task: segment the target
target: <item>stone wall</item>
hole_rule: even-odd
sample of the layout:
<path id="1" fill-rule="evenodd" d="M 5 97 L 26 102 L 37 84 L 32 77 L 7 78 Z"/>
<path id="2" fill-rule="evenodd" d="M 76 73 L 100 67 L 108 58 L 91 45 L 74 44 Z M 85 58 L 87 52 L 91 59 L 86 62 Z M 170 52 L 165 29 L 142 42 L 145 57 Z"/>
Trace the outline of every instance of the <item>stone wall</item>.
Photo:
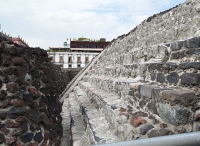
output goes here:
<path id="1" fill-rule="evenodd" d="M 61 68 L 63 69 L 61 70 L 67 74 L 70 81 L 84 68 Z"/>
<path id="2" fill-rule="evenodd" d="M 58 99 L 60 93 L 62 92 L 69 81 L 68 77 L 61 70 L 58 66 L 51 64 L 46 51 L 39 48 L 26 48 L 13 43 L 13 42 L 0 35 L 0 145 L 33 146 L 37 146 L 41 145 L 44 146 L 59 145 L 62 135 L 62 118 L 60 114 L 62 105 Z"/>
<path id="3" fill-rule="evenodd" d="M 155 15 L 149 18 L 126 35 L 123 35 L 112 41 L 110 45 L 101 53 L 99 58 L 93 62 L 93 65 L 85 69 L 84 75 L 81 74 L 82 78 L 75 82 L 72 86 L 74 86 L 73 90 L 67 92 L 63 95 L 69 98 L 68 101 L 71 109 L 71 118 L 73 119 L 72 132 L 72 136 L 73 146 L 81 142 L 85 145 L 89 144 L 97 144 L 154 137 L 196 131 L 200 131 L 200 42 L 199 25 L 200 13 L 199 8 L 200 4 L 200 0 L 188 0 L 184 3 L 167 11 Z M 78 125 L 81 118 L 84 121 L 85 125 Z M 81 129 L 85 129 L 80 132 L 76 130 Z"/>

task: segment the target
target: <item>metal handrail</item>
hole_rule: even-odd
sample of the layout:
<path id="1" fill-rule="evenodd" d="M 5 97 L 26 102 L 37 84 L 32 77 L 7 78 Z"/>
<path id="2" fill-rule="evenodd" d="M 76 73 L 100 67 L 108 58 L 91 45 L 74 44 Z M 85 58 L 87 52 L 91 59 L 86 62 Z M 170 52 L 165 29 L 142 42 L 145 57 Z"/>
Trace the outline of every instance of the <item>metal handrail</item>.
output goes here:
<path id="1" fill-rule="evenodd" d="M 192 133 L 176 134 L 167 136 L 155 137 L 154 138 L 142 139 L 130 141 L 126 141 L 114 143 L 104 144 L 96 145 L 99 146 L 200 146 L 200 132 L 190 132 Z"/>

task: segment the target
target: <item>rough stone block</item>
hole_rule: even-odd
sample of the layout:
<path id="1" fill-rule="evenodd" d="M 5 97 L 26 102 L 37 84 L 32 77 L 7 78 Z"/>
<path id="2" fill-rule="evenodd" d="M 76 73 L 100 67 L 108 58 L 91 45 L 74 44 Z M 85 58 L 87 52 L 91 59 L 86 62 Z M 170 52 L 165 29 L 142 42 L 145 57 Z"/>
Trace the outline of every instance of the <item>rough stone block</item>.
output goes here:
<path id="1" fill-rule="evenodd" d="M 24 143 L 30 142 L 33 138 L 34 133 L 33 135 L 33 133 L 27 133 L 23 134 L 20 138 L 20 140 Z"/>
<path id="2" fill-rule="evenodd" d="M 149 103 L 148 103 L 147 107 L 149 111 L 153 114 L 158 114 L 157 109 L 155 103 L 151 102 Z"/>
<path id="3" fill-rule="evenodd" d="M 23 116 L 25 114 L 24 110 L 19 109 L 15 108 L 13 108 L 8 111 L 8 116 L 12 119 L 14 119 L 20 116 Z"/>
<path id="4" fill-rule="evenodd" d="M 200 45 L 200 37 L 195 37 L 190 39 L 189 39 L 185 41 L 184 42 L 184 46 L 187 48 L 198 48 Z"/>
<path id="5" fill-rule="evenodd" d="M 12 93 L 16 93 L 19 89 L 19 88 L 18 84 L 17 84 L 13 82 L 8 84 L 7 83 L 6 87 L 8 91 L 8 92 Z"/>
<path id="6" fill-rule="evenodd" d="M 34 140 L 39 143 L 43 140 L 43 136 L 41 132 L 37 133 L 36 133 L 34 137 Z"/>
<path id="7" fill-rule="evenodd" d="M 175 42 L 171 44 L 170 48 L 172 51 L 176 51 L 181 49 L 183 45 L 183 41 L 177 41 L 179 42 Z"/>
<path id="8" fill-rule="evenodd" d="M 141 118 L 132 118 L 131 121 L 131 125 L 134 125 L 132 126 L 137 127 L 141 125 L 146 123 L 147 121 Z"/>
<path id="9" fill-rule="evenodd" d="M 187 74 L 183 74 L 181 77 L 181 83 L 184 84 L 199 85 L 200 83 L 200 74 L 192 73 L 185 73 Z"/>
<path id="10" fill-rule="evenodd" d="M 162 66 L 164 67 L 163 68 L 167 70 L 174 71 L 178 66 L 176 63 L 168 62 Z"/>
<path id="11" fill-rule="evenodd" d="M 178 83 L 179 81 L 179 75 L 175 72 L 171 72 L 173 73 L 170 73 L 167 77 L 168 82 L 171 83 Z"/>
<path id="12" fill-rule="evenodd" d="M 188 63 L 183 63 L 179 64 L 179 68 L 182 69 L 190 69 L 191 68 L 200 69 L 200 62 L 190 62 Z"/>
<path id="13" fill-rule="evenodd" d="M 157 76 L 157 82 L 164 83 L 165 81 L 165 75 L 162 73 L 158 73 Z"/>
<path id="14" fill-rule="evenodd" d="M 163 104 L 159 103 L 161 104 L 158 104 L 158 112 L 160 116 L 164 121 L 172 124 L 177 126 L 181 124 L 186 124 L 192 121 L 189 120 L 192 113 L 186 108 L 180 107 L 173 107 L 169 105 Z"/>
<path id="15" fill-rule="evenodd" d="M 140 92 L 141 96 L 147 97 L 148 98 L 152 98 L 152 93 L 154 89 L 156 89 L 161 88 L 159 86 L 151 85 L 141 85 Z"/>
<path id="16" fill-rule="evenodd" d="M 154 126 L 150 124 L 145 124 L 147 125 L 142 125 L 140 128 L 140 132 L 143 136 L 144 135 L 151 129 L 155 127 Z"/>
<path id="17" fill-rule="evenodd" d="M 191 90 L 186 90 L 176 89 L 178 90 L 173 90 L 163 91 L 162 94 L 163 99 L 167 100 L 173 103 L 178 103 L 178 104 L 180 103 L 184 105 L 184 106 L 188 106 L 192 103 L 191 102 L 195 100 L 195 92 Z"/>

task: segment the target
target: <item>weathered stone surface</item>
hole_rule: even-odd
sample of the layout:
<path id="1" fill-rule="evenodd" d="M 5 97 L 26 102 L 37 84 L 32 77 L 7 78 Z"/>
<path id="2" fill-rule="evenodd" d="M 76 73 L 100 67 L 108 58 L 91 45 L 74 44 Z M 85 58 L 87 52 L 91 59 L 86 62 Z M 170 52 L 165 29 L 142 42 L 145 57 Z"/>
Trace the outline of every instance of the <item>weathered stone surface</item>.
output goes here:
<path id="1" fill-rule="evenodd" d="M 1 111 L 0 114 L 0 119 L 3 120 L 5 119 L 7 115 L 6 112 Z"/>
<path id="2" fill-rule="evenodd" d="M 39 89 L 41 85 L 41 84 L 38 80 L 34 80 L 31 85 L 33 86 L 37 89 Z"/>
<path id="3" fill-rule="evenodd" d="M 3 78 L 3 82 L 6 83 L 10 82 L 10 79 L 8 75 L 5 75 Z"/>
<path id="4" fill-rule="evenodd" d="M 170 48 L 172 51 L 176 51 L 181 49 L 183 45 L 183 41 L 178 41 L 173 43 L 172 43 L 170 47 Z"/>
<path id="5" fill-rule="evenodd" d="M 143 100 L 139 102 L 140 109 L 141 108 L 143 108 L 145 106 L 147 102 Z"/>
<path id="6" fill-rule="evenodd" d="M 37 123 L 39 123 L 41 120 L 39 115 L 37 111 L 27 111 L 27 115 L 26 115 L 28 119 L 29 119 Z"/>
<path id="7" fill-rule="evenodd" d="M 179 75 L 175 72 L 171 72 L 173 73 L 170 73 L 167 77 L 168 82 L 177 84 L 179 81 Z"/>
<path id="8" fill-rule="evenodd" d="M 25 101 L 24 103 L 24 100 L 18 99 L 13 99 L 15 100 L 11 100 L 11 104 L 14 106 L 20 106 L 24 105 Z"/>
<path id="9" fill-rule="evenodd" d="M 8 128 L 18 128 L 20 124 L 12 120 L 8 120 L 5 122 L 5 126 Z"/>
<path id="10" fill-rule="evenodd" d="M 15 143 L 16 139 L 15 137 L 6 137 L 6 144 L 10 145 Z"/>
<path id="11" fill-rule="evenodd" d="M 200 114 L 197 114 L 195 117 L 195 121 L 200 121 Z"/>
<path id="12" fill-rule="evenodd" d="M 149 85 L 141 85 L 140 90 L 141 97 L 142 96 L 149 98 L 152 98 L 152 93 L 153 89 L 157 88 L 161 88 L 159 86 Z"/>
<path id="13" fill-rule="evenodd" d="M 150 76 L 151 76 L 151 80 L 154 81 L 156 78 L 156 73 L 151 73 Z"/>
<path id="14" fill-rule="evenodd" d="M 6 98 L 7 94 L 8 93 L 4 90 L 0 90 L 0 100 L 2 100 Z"/>
<path id="15" fill-rule="evenodd" d="M 8 92 L 12 93 L 16 93 L 19 89 L 19 88 L 18 84 L 17 84 L 13 82 L 8 84 L 7 83 L 6 87 L 8 91 Z"/>
<path id="16" fill-rule="evenodd" d="M 34 140 L 39 143 L 43 140 L 43 136 L 41 132 L 37 133 L 36 133 L 34 137 Z"/>
<path id="17" fill-rule="evenodd" d="M 8 112 L 8 116 L 12 119 L 14 119 L 20 116 L 23 116 L 25 114 L 24 110 L 19 109 L 15 108 L 11 108 Z"/>
<path id="18" fill-rule="evenodd" d="M 0 43 L 0 53 L 3 53 L 5 48 L 5 45 L 2 43 Z"/>
<path id="19" fill-rule="evenodd" d="M 7 67 L 11 65 L 11 57 L 9 56 L 5 56 L 3 59 L 3 63 L 2 64 Z"/>
<path id="20" fill-rule="evenodd" d="M 161 123 L 160 125 L 160 129 L 161 128 L 163 129 L 167 127 L 167 124 Z"/>
<path id="21" fill-rule="evenodd" d="M 25 146 L 38 146 L 38 143 L 29 143 Z M 49 143 L 49 145 L 50 145 L 50 144 Z"/>
<path id="22" fill-rule="evenodd" d="M 2 87 L 3 83 L 1 79 L 0 80 L 0 90 Z"/>
<path id="23" fill-rule="evenodd" d="M 157 76 L 157 82 L 164 83 L 165 81 L 165 77 L 163 73 L 158 73 Z"/>
<path id="24" fill-rule="evenodd" d="M 200 38 L 198 37 L 194 37 L 185 41 L 184 42 L 184 47 L 189 48 L 189 49 L 192 48 L 198 48 L 200 45 Z"/>
<path id="25" fill-rule="evenodd" d="M 199 70 L 200 68 L 200 62 L 190 62 L 186 63 L 183 63 L 179 64 L 179 68 L 182 69 L 188 69 L 193 68 Z"/>
<path id="26" fill-rule="evenodd" d="M 196 97 L 195 96 L 195 92 L 191 90 L 185 90 L 178 89 L 174 90 L 167 90 L 162 92 L 163 99 L 167 100 L 174 104 L 176 104 L 174 103 L 180 104 L 180 103 L 186 106 L 189 106 L 191 103 L 192 102 L 194 101 Z"/>
<path id="27" fill-rule="evenodd" d="M 33 93 L 29 93 L 27 94 L 23 94 L 23 99 L 26 101 L 31 101 L 33 99 L 34 95 Z"/>
<path id="28" fill-rule="evenodd" d="M 163 68 L 170 71 L 173 71 L 179 66 L 175 63 L 171 62 L 167 62 L 167 63 L 163 65 Z"/>
<path id="29" fill-rule="evenodd" d="M 39 97 L 40 95 L 40 93 L 34 88 L 29 88 L 29 90 L 28 88 L 29 92 L 34 94 L 36 96 L 34 97 Z"/>
<path id="30" fill-rule="evenodd" d="M 0 122 L 0 130 L 4 125 L 4 123 Z"/>
<path id="31" fill-rule="evenodd" d="M 192 73 L 185 73 L 187 74 L 183 74 L 181 77 L 181 82 L 182 84 L 186 84 L 199 85 L 200 83 L 200 74 Z"/>
<path id="32" fill-rule="evenodd" d="M 4 125 L 0 130 L 1 131 L 6 135 L 8 135 L 10 133 L 10 129 L 9 131 Z"/>
<path id="33" fill-rule="evenodd" d="M 149 133 L 148 134 L 148 138 L 154 137 L 158 137 L 159 136 L 159 132 L 157 130 L 153 130 Z"/>
<path id="34" fill-rule="evenodd" d="M 140 132 L 143 136 L 144 135 L 151 129 L 155 127 L 154 126 L 150 124 L 145 124 L 147 125 L 142 125 L 140 128 Z"/>
<path id="35" fill-rule="evenodd" d="M 149 111 L 153 114 L 158 114 L 157 109 L 155 103 L 151 102 L 147 104 L 147 107 Z"/>
<path id="36" fill-rule="evenodd" d="M 120 110 L 120 112 L 126 112 L 127 109 L 121 107 Z"/>
<path id="37" fill-rule="evenodd" d="M 11 136 L 18 136 L 22 134 L 23 132 L 23 130 L 19 128 L 17 129 L 12 131 Z"/>
<path id="38" fill-rule="evenodd" d="M 30 142 L 33 138 L 34 134 L 32 133 L 25 133 L 27 134 L 23 134 L 20 138 L 20 140 L 24 143 Z"/>
<path id="39" fill-rule="evenodd" d="M 9 100 L 5 100 L 5 101 L 1 103 L 0 108 L 4 109 L 8 107 L 10 105 L 10 101 Z"/>
<path id="40" fill-rule="evenodd" d="M 27 121 L 24 121 L 20 123 L 20 128 L 24 131 L 22 132 L 27 132 L 28 130 L 28 126 Z"/>
<path id="41" fill-rule="evenodd" d="M 159 131 L 159 136 L 161 136 L 172 135 L 173 133 L 171 130 L 161 129 Z"/>
<path id="42" fill-rule="evenodd" d="M 22 66 L 23 64 L 23 58 L 19 57 L 15 57 L 17 58 L 13 59 L 13 64 L 16 66 Z"/>
<path id="43" fill-rule="evenodd" d="M 20 116 L 16 118 L 15 121 L 17 122 L 21 122 L 25 121 L 25 116 Z"/>
<path id="44" fill-rule="evenodd" d="M 171 53 L 171 60 L 175 59 L 179 59 L 180 55 L 179 52 L 174 52 L 176 53 Z"/>
<path id="45" fill-rule="evenodd" d="M 4 74 L 11 75 L 15 72 L 14 71 L 13 67 L 9 67 L 3 70 Z"/>
<path id="46" fill-rule="evenodd" d="M 179 107 L 173 107 L 169 105 L 161 104 L 161 102 L 158 106 L 158 112 L 160 116 L 164 121 L 172 124 L 177 126 L 181 124 L 186 124 L 190 122 L 190 120 L 189 119 L 191 114 L 189 110 L 185 108 Z"/>
<path id="47" fill-rule="evenodd" d="M 149 134 L 148 132 L 148 136 L 149 138 L 154 137 L 163 136 L 167 135 L 171 135 L 174 133 L 172 131 L 164 129 L 159 129 L 161 130 L 152 130 Z"/>
<path id="48" fill-rule="evenodd" d="M 134 125 L 132 126 L 137 127 L 141 125 L 146 123 L 146 120 L 145 120 L 141 118 L 132 118 L 131 121 L 131 125 Z"/>
<path id="49" fill-rule="evenodd" d="M 57 135 L 56 131 L 52 130 L 51 129 L 49 133 L 49 137 L 52 141 L 53 139 L 58 137 L 58 133 Z"/>
<path id="50" fill-rule="evenodd" d="M 4 134 L 0 133 L 0 144 L 4 142 L 5 140 Z"/>

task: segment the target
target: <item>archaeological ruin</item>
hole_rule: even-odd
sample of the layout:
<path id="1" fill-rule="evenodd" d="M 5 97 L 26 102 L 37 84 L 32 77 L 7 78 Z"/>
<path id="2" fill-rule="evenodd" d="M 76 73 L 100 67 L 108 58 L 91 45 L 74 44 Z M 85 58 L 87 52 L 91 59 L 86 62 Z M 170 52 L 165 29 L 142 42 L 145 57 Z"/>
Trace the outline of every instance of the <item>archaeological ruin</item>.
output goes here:
<path id="1" fill-rule="evenodd" d="M 184 3 L 168 10 L 154 15 L 145 20 L 139 25 L 127 34 L 120 36 L 112 41 L 106 48 L 79 72 L 68 72 L 51 63 L 46 51 L 39 48 L 24 47 L 13 43 L 10 38 L 0 32 L 0 145 L 19 146 L 83 146 L 111 144 L 116 145 L 120 142 L 145 140 L 167 136 L 178 135 L 182 133 L 198 133 L 197 141 L 200 146 L 200 107 L 200 0 L 186 0 Z"/>

